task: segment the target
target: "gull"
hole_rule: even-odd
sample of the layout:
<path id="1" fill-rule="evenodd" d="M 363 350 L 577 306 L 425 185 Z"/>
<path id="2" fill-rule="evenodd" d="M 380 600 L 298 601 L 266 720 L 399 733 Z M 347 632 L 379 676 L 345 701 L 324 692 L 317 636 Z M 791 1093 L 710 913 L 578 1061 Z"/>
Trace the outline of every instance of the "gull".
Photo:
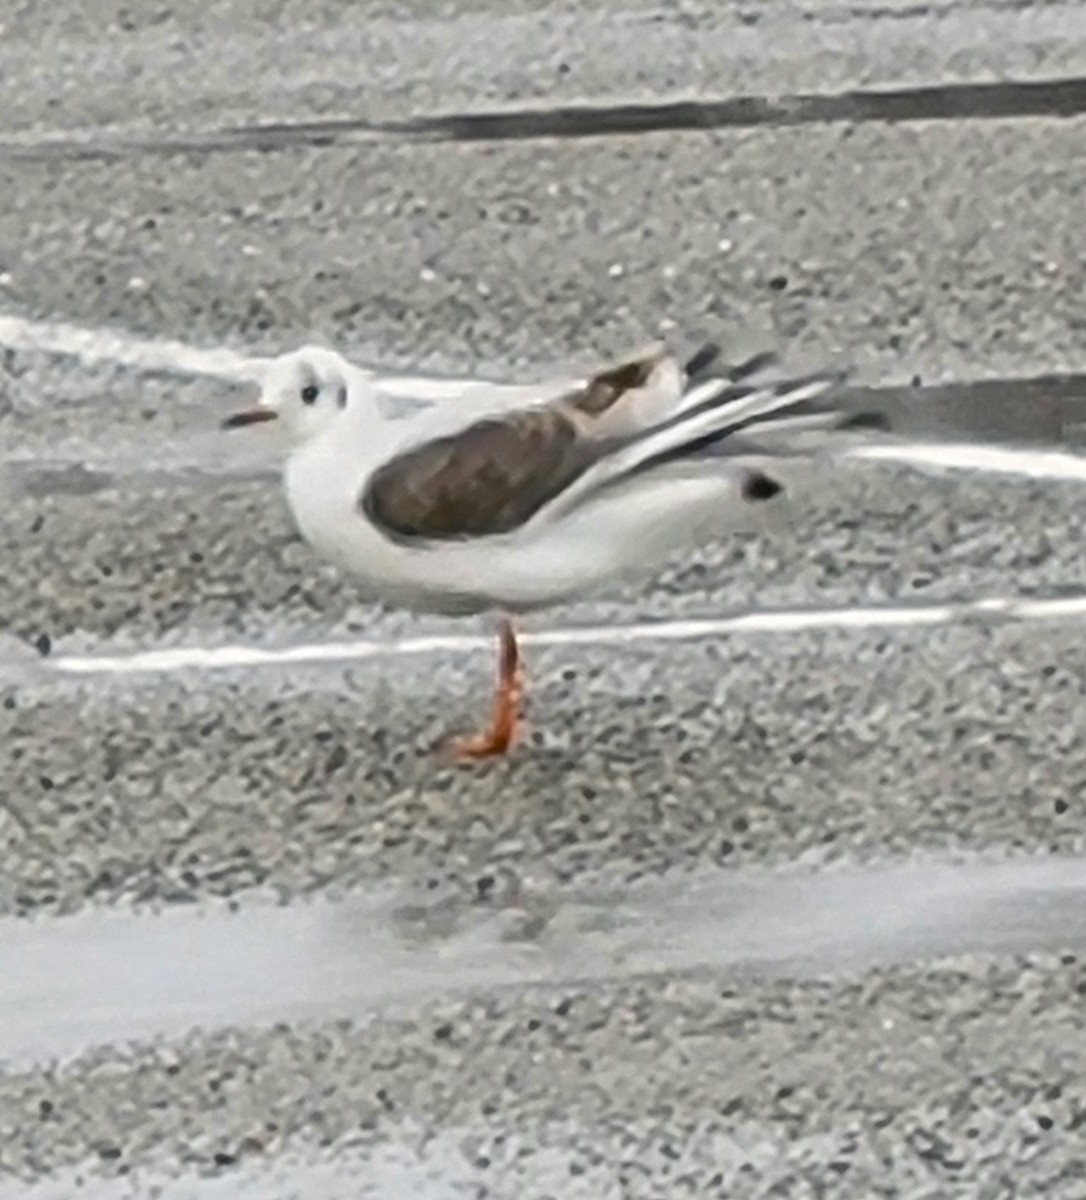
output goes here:
<path id="1" fill-rule="evenodd" d="M 879 418 L 814 402 L 843 377 L 833 371 L 782 379 L 768 378 L 777 356 L 764 352 L 730 368 L 718 366 L 720 349 L 708 343 L 684 363 L 660 344 L 600 369 L 586 379 L 539 385 L 480 385 L 438 400 L 395 392 L 333 350 L 311 345 L 263 362 L 258 405 L 226 419 L 228 429 L 274 421 L 286 439 L 285 492 L 298 530 L 316 551 L 356 578 L 371 597 L 416 612 L 455 615 L 499 613 L 498 680 L 489 727 L 475 736 L 455 739 L 448 746 L 459 761 L 486 758 L 509 751 L 518 730 L 522 675 L 514 620 L 529 612 L 582 597 L 619 579 L 656 570 L 679 548 L 700 546 L 725 534 L 731 516 L 769 503 L 785 489 L 774 466 L 788 457 L 810 457 L 834 430 L 877 425 Z"/>

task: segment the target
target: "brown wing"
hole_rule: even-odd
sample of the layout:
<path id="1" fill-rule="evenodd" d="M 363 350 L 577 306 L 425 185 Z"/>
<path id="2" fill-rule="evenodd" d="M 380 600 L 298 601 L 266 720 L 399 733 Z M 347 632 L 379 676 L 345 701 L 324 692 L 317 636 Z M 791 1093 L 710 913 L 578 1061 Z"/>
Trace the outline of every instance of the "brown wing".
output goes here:
<path id="1" fill-rule="evenodd" d="M 597 374 L 578 391 L 565 398 L 565 403 L 587 416 L 597 417 L 609 410 L 616 401 L 628 391 L 643 386 L 661 360 L 662 354 L 658 352 L 633 359 Z"/>
<path id="2" fill-rule="evenodd" d="M 374 523 L 395 537 L 434 540 L 503 534 L 524 524 L 611 447 L 611 440 L 592 436 L 592 423 L 606 413 L 624 393 L 645 383 L 661 357 L 652 353 L 599 373 L 582 387 L 549 404 L 482 419 L 459 432 L 429 442 L 400 454 L 372 475 L 361 498 L 362 509 Z"/>
<path id="3" fill-rule="evenodd" d="M 362 509 L 374 523 L 393 535 L 406 538 L 445 539 L 501 534 L 519 527 L 578 476 L 596 456 L 598 444 L 582 439 L 572 418 L 558 407 L 544 407 L 478 421 L 454 435 L 436 439 L 401 454 L 372 474 L 361 499 Z"/>

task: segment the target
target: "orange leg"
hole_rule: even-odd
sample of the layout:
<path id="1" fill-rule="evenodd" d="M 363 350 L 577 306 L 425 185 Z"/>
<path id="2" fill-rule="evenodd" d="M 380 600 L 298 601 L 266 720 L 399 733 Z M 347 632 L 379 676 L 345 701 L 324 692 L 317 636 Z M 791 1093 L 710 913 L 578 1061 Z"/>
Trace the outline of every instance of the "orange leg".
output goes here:
<path id="1" fill-rule="evenodd" d="M 499 659 L 499 673 L 490 728 L 477 735 L 453 740 L 448 747 L 452 754 L 459 761 L 471 761 L 505 754 L 513 743 L 519 724 L 519 706 L 522 690 L 519 651 L 512 622 L 505 618 L 500 626 Z"/>

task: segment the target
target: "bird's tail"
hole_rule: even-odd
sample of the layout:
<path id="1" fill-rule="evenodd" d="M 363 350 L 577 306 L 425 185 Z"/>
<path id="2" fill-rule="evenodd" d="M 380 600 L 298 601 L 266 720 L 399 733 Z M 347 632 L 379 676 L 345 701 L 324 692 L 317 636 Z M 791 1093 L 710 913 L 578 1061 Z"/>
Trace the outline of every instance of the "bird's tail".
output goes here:
<path id="1" fill-rule="evenodd" d="M 670 415 L 609 449 L 569 491 L 568 500 L 574 504 L 586 498 L 589 493 L 626 484 L 635 478 L 685 460 L 693 461 L 704 456 L 723 457 L 740 466 L 742 458 L 763 459 L 807 454 L 824 443 L 834 430 L 883 428 L 879 415 L 845 410 L 825 401 L 825 394 L 843 381 L 841 373 L 825 372 L 761 383 L 754 378 L 776 362 L 771 355 L 761 355 L 727 371 L 724 378 L 702 378 L 709 363 L 691 360 L 697 370 L 686 372 L 691 383 Z M 755 492 L 751 499 L 766 499 L 782 489 L 761 470 L 751 473 Z"/>

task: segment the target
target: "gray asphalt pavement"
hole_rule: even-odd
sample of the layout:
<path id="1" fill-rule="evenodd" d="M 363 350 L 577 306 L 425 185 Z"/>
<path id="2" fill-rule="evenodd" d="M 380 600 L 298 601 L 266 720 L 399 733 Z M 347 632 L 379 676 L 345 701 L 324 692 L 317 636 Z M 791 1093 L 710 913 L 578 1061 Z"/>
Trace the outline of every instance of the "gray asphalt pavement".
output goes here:
<path id="1" fill-rule="evenodd" d="M 219 6 L 138 6 L 115 0 L 99 0 L 91 6 L 44 6 L 6 1 L 0 52 L 0 94 L 5 114 L 4 135 L 23 141 L 59 133 L 154 132 L 166 135 L 257 123 L 416 116 L 431 111 L 478 110 L 485 105 L 561 103 L 820 91 L 860 87 L 1051 79 L 1082 71 L 1084 18 L 1080 5 L 1057 0 L 1031 4 L 993 0 L 922 6 L 906 0 L 777 2 L 753 6 L 731 0 L 667 10 L 649 0 L 547 0 L 457 0 L 437 6 L 424 0 L 367 0 L 362 12 L 348 0 L 282 0 L 274 6 L 242 0 Z"/>
<path id="2" fill-rule="evenodd" d="M 551 370 L 574 352 L 579 366 L 681 325 L 688 336 L 734 329 L 747 338 L 786 338 L 793 355 L 842 356 L 872 381 L 988 376 L 1080 369 L 1082 271 L 1076 222 L 1086 117 L 1055 122 L 1023 121 L 652 134 L 637 138 L 491 144 L 389 144 L 113 162 L 0 164 L 8 204 L 1 220 L 7 295 L 27 312 L 211 342 L 240 337 L 270 347 L 307 338 L 333 339 L 371 360 L 468 372 L 500 366 Z"/>
<path id="3" fill-rule="evenodd" d="M 1086 76 L 1081 9 L 1061 3 L 661 5 L 479 3 L 227 4 L 215 10 L 0 3 L 0 849 L 0 1198 L 376 1198 L 969 1197 L 1082 1197 L 1086 1077 L 1081 612 L 1005 624 L 996 610 L 940 611 L 938 605 L 984 597 L 1080 597 L 1083 482 L 855 463 L 798 477 L 784 512 L 662 572 L 531 622 L 553 641 L 528 648 L 528 738 L 512 759 L 465 772 L 433 757 L 433 744 L 484 715 L 492 673 L 484 622 L 422 620 L 374 606 L 298 541 L 280 494 L 271 445 L 216 427 L 245 394 L 229 378 L 191 370 L 202 352 L 270 353 L 316 339 L 388 369 L 511 378 L 574 371 L 654 337 L 723 336 L 736 353 L 773 343 L 798 367 L 843 360 L 911 435 L 1069 444 L 1085 400 L 1084 116 L 847 122 L 485 142 L 378 137 L 321 145 L 323 124 L 575 102 L 619 103 L 1039 81 Z M 352 641 L 381 643 L 370 658 L 118 670 L 137 651 Z M 669 640 L 645 627 L 625 642 L 561 633 L 785 608 L 826 609 L 823 621 Z M 293 132 L 279 149 L 214 145 L 216 130 L 281 122 Z M 851 624 L 860 607 L 912 604 L 918 619 Z M 70 143 L 140 139 L 112 159 L 81 159 Z M 183 133 L 189 152 L 158 152 Z"/>

